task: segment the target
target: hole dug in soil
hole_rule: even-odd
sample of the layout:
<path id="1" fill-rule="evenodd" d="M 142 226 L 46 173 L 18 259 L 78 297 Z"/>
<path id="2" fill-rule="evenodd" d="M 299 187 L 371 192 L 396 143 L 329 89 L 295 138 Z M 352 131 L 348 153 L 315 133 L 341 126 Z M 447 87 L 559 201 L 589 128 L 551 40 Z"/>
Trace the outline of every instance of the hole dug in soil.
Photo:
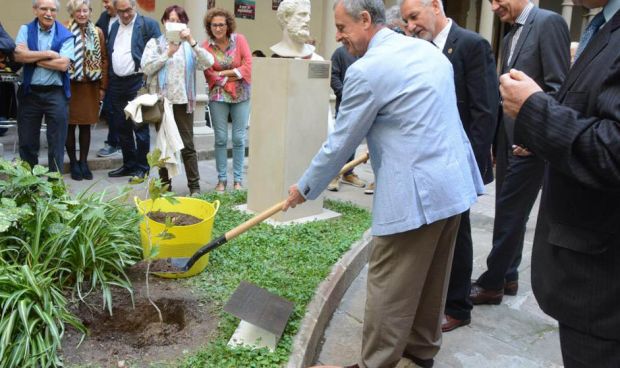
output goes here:
<path id="1" fill-rule="evenodd" d="M 203 347 L 208 343 L 216 329 L 217 321 L 213 306 L 198 300 L 197 296 L 177 280 L 164 280 L 150 277 L 152 298 L 161 310 L 163 323 L 159 319 L 157 312 L 145 296 L 146 292 L 142 269 L 137 272 L 129 272 L 134 288 L 135 310 L 132 304 L 130 294 L 124 289 L 113 289 L 113 315 L 101 308 L 101 293 L 93 294 L 87 298 L 90 307 L 82 303 L 74 307 L 73 311 L 90 331 L 81 345 L 77 346 L 82 335 L 73 329 L 68 329 L 62 343 L 62 355 L 67 366 L 76 365 L 94 367 L 118 367 L 119 362 L 123 361 L 131 367 L 147 367 L 156 362 L 171 362 Z"/>
<path id="2" fill-rule="evenodd" d="M 162 346 L 174 344 L 186 326 L 185 306 L 183 300 L 161 299 L 156 302 L 161 311 L 163 322 L 160 322 L 159 317 L 154 307 L 146 300 L 142 300 L 137 304 L 135 309 L 125 306 L 114 309 L 112 317 L 106 311 L 97 311 L 83 318 L 83 323 L 90 331 L 90 337 L 99 341 L 117 341 L 131 346 L 135 348 L 141 348 L 151 346 Z"/>

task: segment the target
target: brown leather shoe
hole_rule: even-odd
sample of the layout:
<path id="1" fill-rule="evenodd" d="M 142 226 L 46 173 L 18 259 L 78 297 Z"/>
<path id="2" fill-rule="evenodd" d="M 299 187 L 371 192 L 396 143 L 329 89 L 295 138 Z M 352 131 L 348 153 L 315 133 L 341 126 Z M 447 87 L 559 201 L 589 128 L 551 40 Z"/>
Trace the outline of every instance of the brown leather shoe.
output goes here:
<path id="1" fill-rule="evenodd" d="M 412 361 L 412 362 L 420 367 L 425 368 L 432 368 L 434 364 L 434 359 L 430 358 L 431 359 L 422 359 L 415 356 L 406 352 L 403 352 L 403 357 L 408 359 Z"/>
<path id="2" fill-rule="evenodd" d="M 518 282 L 519 281 L 506 281 L 504 284 L 504 295 L 514 296 L 517 295 L 518 287 L 519 287 Z"/>
<path id="3" fill-rule="evenodd" d="M 453 330 L 459 327 L 469 325 L 471 321 L 471 319 L 466 319 L 462 320 L 454 318 L 447 314 L 445 314 L 445 316 L 444 321 L 443 321 L 441 326 L 442 330 L 442 332 L 448 332 Z"/>
<path id="4" fill-rule="evenodd" d="M 470 294 L 470 299 L 474 305 L 487 304 L 491 304 L 496 305 L 500 304 L 503 298 L 504 293 L 504 289 L 496 290 L 486 289 L 474 282 L 471 287 Z"/>

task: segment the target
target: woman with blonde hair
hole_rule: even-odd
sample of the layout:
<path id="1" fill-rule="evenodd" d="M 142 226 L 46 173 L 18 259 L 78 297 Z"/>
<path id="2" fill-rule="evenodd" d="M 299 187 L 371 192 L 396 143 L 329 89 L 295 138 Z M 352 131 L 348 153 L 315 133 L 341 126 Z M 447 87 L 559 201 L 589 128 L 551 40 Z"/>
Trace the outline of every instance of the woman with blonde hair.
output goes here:
<path id="1" fill-rule="evenodd" d="M 172 103 L 174 116 L 184 147 L 180 152 L 184 163 L 190 195 L 194 195 L 200 193 L 198 162 L 193 140 L 193 114 L 196 101 L 196 70 L 204 70 L 213 64 L 213 58 L 192 36 L 189 28 L 184 28 L 179 34 L 181 42 L 168 41 L 165 35 L 149 40 L 142 57 L 141 66 L 148 78 L 150 91 L 157 91 L 161 98 L 166 98 Z M 168 23 L 188 23 L 189 19 L 185 10 L 176 4 L 165 9 L 161 21 L 164 26 Z M 160 177 L 163 182 L 171 186 L 171 180 L 167 169 L 163 168 L 160 171 Z"/>
<path id="2" fill-rule="evenodd" d="M 65 145 L 70 161 L 70 175 L 73 180 L 92 180 L 93 176 L 88 166 L 87 160 L 90 147 L 91 135 L 91 126 L 99 120 L 99 106 L 104 97 L 108 81 L 108 64 L 106 44 L 102 30 L 94 25 L 90 18 L 92 11 L 89 0 L 68 0 L 67 9 L 71 17 L 67 27 L 74 36 L 74 53 L 75 57 L 70 66 L 69 72 L 71 83 L 71 96 L 69 111 L 69 121 L 67 139 Z M 76 142 L 75 131 L 79 125 L 79 162 L 76 157 Z"/>
<path id="3" fill-rule="evenodd" d="M 216 8 L 210 10 L 205 17 L 204 24 L 209 38 L 203 45 L 215 58 L 213 66 L 205 71 L 209 87 L 209 106 L 215 138 L 215 153 L 218 182 L 214 190 L 221 192 L 225 190 L 227 182 L 227 149 L 228 133 L 227 125 L 229 113 L 232 119 L 233 170 L 234 190 L 242 189 L 243 169 L 246 134 L 250 105 L 250 93 L 252 58 L 250 49 L 246 39 L 241 33 L 235 33 L 236 24 L 234 18 L 227 10 Z"/>

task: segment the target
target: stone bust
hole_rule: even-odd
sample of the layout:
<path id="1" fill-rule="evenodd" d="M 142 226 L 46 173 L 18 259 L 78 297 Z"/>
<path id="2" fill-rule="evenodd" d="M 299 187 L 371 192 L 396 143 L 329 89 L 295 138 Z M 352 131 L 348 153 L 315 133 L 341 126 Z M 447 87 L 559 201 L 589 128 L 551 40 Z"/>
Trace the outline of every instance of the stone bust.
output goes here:
<path id="1" fill-rule="evenodd" d="M 283 32 L 282 40 L 278 43 L 270 47 L 272 52 L 282 57 L 308 58 L 313 56 L 315 47 L 306 43 L 310 38 L 310 31 L 309 24 L 311 12 L 311 5 L 310 0 L 283 0 L 280 4 L 277 11 L 277 17 Z"/>

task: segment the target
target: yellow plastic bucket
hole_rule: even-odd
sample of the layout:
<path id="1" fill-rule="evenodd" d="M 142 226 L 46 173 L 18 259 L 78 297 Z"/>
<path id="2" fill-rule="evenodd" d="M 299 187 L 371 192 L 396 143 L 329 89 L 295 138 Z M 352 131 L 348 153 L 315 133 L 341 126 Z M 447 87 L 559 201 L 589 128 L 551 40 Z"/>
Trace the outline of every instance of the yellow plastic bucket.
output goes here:
<path id="1" fill-rule="evenodd" d="M 189 258 L 200 248 L 208 243 L 211 239 L 214 220 L 220 204 L 217 200 L 212 203 L 200 199 L 185 197 L 176 197 L 178 203 L 173 204 L 164 199 L 157 199 L 153 205 L 152 199 L 141 201 L 136 197 L 134 199 L 139 212 L 145 217 L 140 225 L 141 242 L 145 259 L 149 253 L 149 244 L 147 232 L 147 221 L 150 230 L 152 246 L 159 245 L 159 253 L 154 259 L 167 258 Z M 165 225 L 149 218 L 146 214 L 151 211 L 176 212 L 187 214 L 202 219 L 199 223 L 186 226 L 174 226 L 167 231 L 175 237 L 171 239 L 163 239 L 157 235 L 165 230 Z M 202 272 L 208 264 L 208 253 L 194 264 L 191 269 L 183 273 L 156 273 L 159 277 L 172 278 L 190 277 Z"/>

